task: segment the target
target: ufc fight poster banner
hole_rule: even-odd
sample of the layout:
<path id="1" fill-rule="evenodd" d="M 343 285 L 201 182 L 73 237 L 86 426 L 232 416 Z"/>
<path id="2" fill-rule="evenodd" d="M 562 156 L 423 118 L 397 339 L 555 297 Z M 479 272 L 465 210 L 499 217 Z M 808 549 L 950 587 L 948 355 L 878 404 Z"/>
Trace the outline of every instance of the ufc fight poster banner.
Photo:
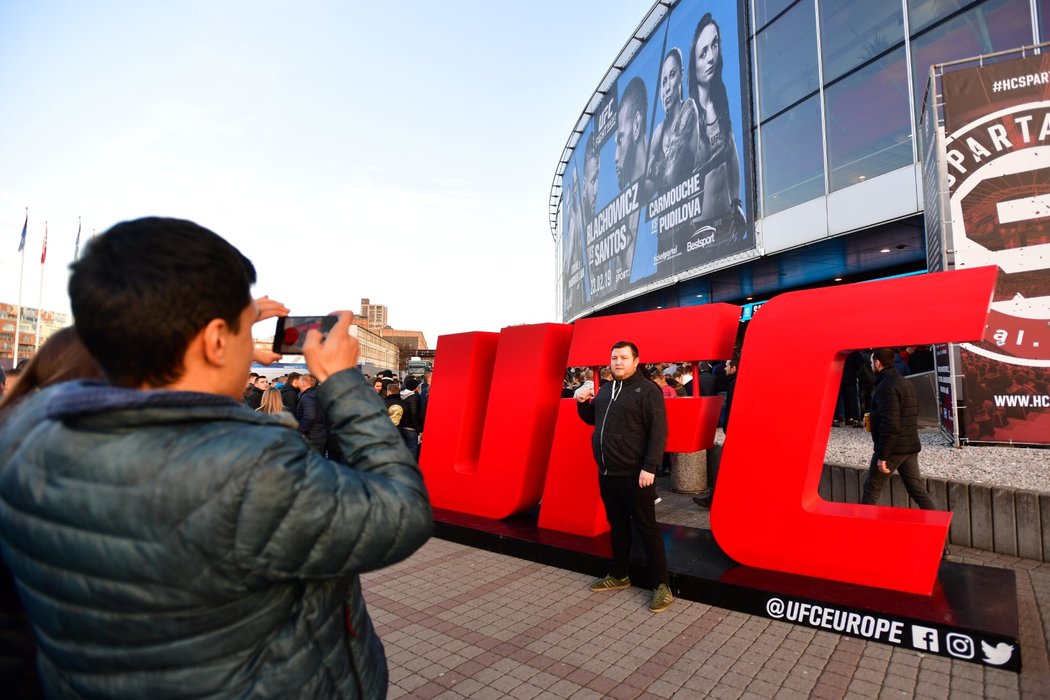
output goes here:
<path id="1" fill-rule="evenodd" d="M 997 265 L 1000 273 L 985 335 L 980 342 L 961 345 L 960 358 L 965 410 L 961 412 L 959 430 L 971 443 L 1050 444 L 1050 54 L 1044 54 L 944 73 L 942 79 L 945 125 L 945 159 L 955 268 Z"/>
<path id="2" fill-rule="evenodd" d="M 569 320 L 669 281 L 696 275 L 704 268 L 756 248 L 753 232 L 749 95 L 746 88 L 747 74 L 745 4 L 712 0 L 681 0 L 660 22 L 620 73 L 584 129 L 563 174 L 562 281 L 563 318 Z"/>

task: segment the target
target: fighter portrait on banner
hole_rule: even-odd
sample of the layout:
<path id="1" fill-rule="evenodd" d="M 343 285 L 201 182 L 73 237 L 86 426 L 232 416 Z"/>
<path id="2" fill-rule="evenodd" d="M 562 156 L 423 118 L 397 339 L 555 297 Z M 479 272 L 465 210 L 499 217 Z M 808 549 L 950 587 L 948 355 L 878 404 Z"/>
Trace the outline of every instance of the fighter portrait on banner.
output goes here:
<path id="1" fill-rule="evenodd" d="M 639 217 L 643 208 L 644 180 L 648 151 L 649 90 L 641 76 L 625 76 L 616 85 L 622 88 L 599 106 L 598 125 L 594 134 L 594 151 L 598 153 L 595 201 L 597 208 L 592 218 L 588 219 L 585 231 L 591 299 L 592 304 L 624 294 L 630 288 L 639 228 Z M 613 160 L 614 169 L 602 166 Z M 614 170 L 615 180 L 610 177 L 609 170 Z"/>
<path id="2" fill-rule="evenodd" d="M 586 297 L 585 291 L 586 273 L 582 252 L 583 248 L 583 226 L 584 218 L 582 206 L 581 184 L 573 162 L 566 171 L 565 176 L 566 183 L 563 204 L 565 215 L 565 223 L 562 231 L 564 288 L 563 311 L 564 318 L 571 318 L 582 310 Z"/>
<path id="3" fill-rule="evenodd" d="M 563 200 L 566 225 L 582 217 L 585 264 L 583 309 L 567 315 L 574 317 L 622 298 L 641 287 L 756 247 L 748 225 L 751 184 L 742 155 L 749 147 L 749 113 L 744 87 L 747 71 L 741 52 L 742 8 L 708 1 L 678 3 L 649 36 L 601 98 L 574 153 L 575 174 L 563 174 L 563 197 L 580 196 L 580 207 Z M 576 277 L 566 270 L 566 305 Z"/>
<path id="4" fill-rule="evenodd" d="M 727 89 L 723 74 L 725 65 L 722 31 L 711 12 L 705 12 L 695 24 L 686 52 L 669 40 L 660 71 L 660 94 L 663 119 L 654 129 L 647 172 L 647 213 L 657 244 L 653 262 L 659 277 L 687 270 L 752 246 L 747 233 L 741 177 L 741 163 Z M 675 14 L 668 35 L 682 25 L 683 16 Z"/>

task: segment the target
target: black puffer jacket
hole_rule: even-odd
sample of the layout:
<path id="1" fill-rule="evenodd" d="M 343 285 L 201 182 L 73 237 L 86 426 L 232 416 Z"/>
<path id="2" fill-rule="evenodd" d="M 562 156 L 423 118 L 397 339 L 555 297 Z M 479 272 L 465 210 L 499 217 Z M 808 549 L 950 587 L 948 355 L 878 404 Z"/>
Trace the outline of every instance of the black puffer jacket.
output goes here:
<path id="1" fill-rule="evenodd" d="M 42 680 L 48 697 L 167 698 L 238 697 L 265 698 L 349 698 L 385 696 L 387 680 L 385 658 L 366 611 L 357 575 L 404 559 L 427 540 L 433 525 L 422 477 L 374 391 L 354 369 L 332 375 L 315 394 L 349 465 L 326 461 L 300 438 L 291 419 L 266 416 L 220 396 L 185 392 L 129 390 L 84 383 L 56 385 L 27 400 L 0 427 L 0 545 L 38 639 Z"/>
<path id="2" fill-rule="evenodd" d="M 318 389 L 311 387 L 299 395 L 296 412 L 299 432 L 309 444 L 320 451 L 323 449 L 328 438 L 328 427 L 325 414 L 318 403 Z"/>
<path id="3" fill-rule="evenodd" d="M 918 433 L 917 420 L 918 413 L 916 392 L 912 384 L 892 368 L 883 368 L 878 374 L 871 410 L 871 421 L 874 450 L 879 460 L 888 460 L 891 456 L 913 454 L 921 452 L 921 444 Z"/>
<path id="4" fill-rule="evenodd" d="M 585 423 L 596 426 L 592 438 L 592 447 L 600 474 L 618 476 L 637 476 L 640 470 L 656 473 L 662 461 L 667 439 L 667 424 L 664 400 L 660 387 L 636 372 L 622 382 L 615 380 L 601 384 L 593 401 L 577 403 L 578 414 Z"/>

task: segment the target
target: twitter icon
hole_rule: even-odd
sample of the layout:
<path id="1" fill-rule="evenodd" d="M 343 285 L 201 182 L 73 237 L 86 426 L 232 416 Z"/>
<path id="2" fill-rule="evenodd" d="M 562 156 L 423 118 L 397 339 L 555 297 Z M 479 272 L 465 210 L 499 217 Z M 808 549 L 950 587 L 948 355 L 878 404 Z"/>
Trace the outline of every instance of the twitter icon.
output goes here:
<path id="1" fill-rule="evenodd" d="M 989 664 L 996 665 L 1003 665 L 1009 661 L 1015 647 L 1002 641 L 994 647 L 982 640 L 981 647 L 984 654 L 984 661 Z"/>

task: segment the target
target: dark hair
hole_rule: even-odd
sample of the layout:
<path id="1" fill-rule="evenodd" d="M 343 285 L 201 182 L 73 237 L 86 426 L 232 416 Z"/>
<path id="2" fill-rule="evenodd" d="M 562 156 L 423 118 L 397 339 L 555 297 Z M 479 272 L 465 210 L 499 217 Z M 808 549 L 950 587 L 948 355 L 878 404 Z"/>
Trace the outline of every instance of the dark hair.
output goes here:
<path id="1" fill-rule="evenodd" d="M 303 375 L 297 372 L 290 372 L 287 376 L 286 383 L 290 384 L 292 382 L 298 379 Z"/>
<path id="2" fill-rule="evenodd" d="M 663 63 L 666 63 L 667 59 L 673 57 L 677 62 L 680 74 L 684 69 L 682 51 L 677 47 L 672 47 L 664 57 L 661 67 L 661 82 L 662 80 Z M 682 101 L 682 96 L 681 89 L 682 85 L 680 83 L 679 90 L 679 94 L 677 95 L 678 101 Z"/>
<path id="3" fill-rule="evenodd" d="M 628 108 L 626 113 L 629 117 L 636 112 L 640 114 L 642 124 L 647 126 L 647 117 L 648 113 L 647 100 L 647 93 L 645 85 L 640 77 L 636 76 L 629 81 L 620 99 L 620 109 Z M 648 127 L 643 126 L 643 131 Z"/>
<path id="4" fill-rule="evenodd" d="M 895 368 L 894 356 L 895 354 L 893 348 L 878 348 L 873 351 L 873 358 L 881 364 L 883 368 Z"/>
<path id="5" fill-rule="evenodd" d="M 633 358 L 639 357 L 639 352 L 637 347 L 634 343 L 629 341 L 622 340 L 613 344 L 611 350 L 614 350 L 626 347 L 631 349 Z"/>
<path id="6" fill-rule="evenodd" d="M 250 261 L 228 242 L 211 231 L 189 221 L 164 218 L 145 218 L 117 224 L 90 242 L 82 258 L 72 264 L 69 292 L 76 327 L 86 347 L 97 359 L 109 381 L 120 386 L 164 386 L 177 380 L 184 372 L 183 357 L 192 339 L 213 319 L 223 319 L 235 333 L 239 331 L 240 315 L 251 302 L 250 287 L 255 281 L 255 271 Z"/>
<path id="7" fill-rule="evenodd" d="M 73 327 L 65 327 L 54 333 L 41 347 L 20 373 L 18 381 L 0 403 L 0 416 L 34 391 L 60 382 L 78 379 L 101 379 L 103 375 L 99 365 L 87 350 Z"/>
<path id="8" fill-rule="evenodd" d="M 409 377 L 404 380 L 403 386 L 406 390 L 413 391 L 419 386 L 420 382 L 417 378 L 413 377 Z"/>
<path id="9" fill-rule="evenodd" d="M 597 142 L 596 134 L 592 131 L 588 137 L 585 146 L 585 160 L 599 159 L 599 152 Z"/>
<path id="10" fill-rule="evenodd" d="M 387 395 L 392 395 L 400 393 L 400 383 L 396 380 L 392 380 L 385 384 L 384 388 Z"/>
<path id="11" fill-rule="evenodd" d="M 714 26 L 719 38 L 719 50 L 716 65 L 716 74 L 712 80 L 710 89 L 721 131 L 728 139 L 732 130 L 729 112 L 729 104 L 726 89 L 722 78 L 723 60 L 723 53 L 721 49 L 721 30 L 709 11 L 702 16 L 696 27 L 692 41 L 688 63 L 689 73 L 688 93 L 690 98 L 694 100 L 699 111 L 700 107 L 698 83 L 696 73 L 696 50 L 701 32 L 708 26 Z M 701 138 L 707 143 L 707 134 L 705 128 L 700 128 Z M 701 114 L 701 125 L 705 122 Z"/>

